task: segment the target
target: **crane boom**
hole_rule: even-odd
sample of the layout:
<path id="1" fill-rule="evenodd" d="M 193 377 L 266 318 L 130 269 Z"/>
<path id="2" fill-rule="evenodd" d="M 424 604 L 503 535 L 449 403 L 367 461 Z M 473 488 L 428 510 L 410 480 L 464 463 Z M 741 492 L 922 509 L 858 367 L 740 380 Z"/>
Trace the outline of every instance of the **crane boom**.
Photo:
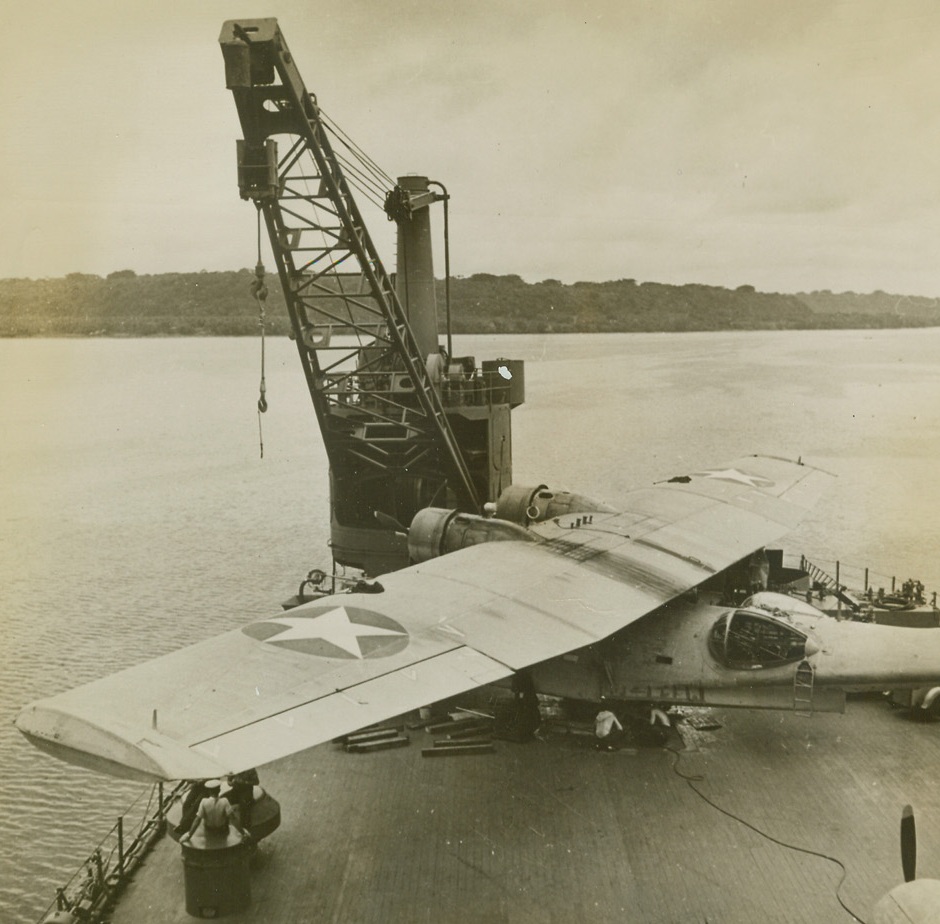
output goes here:
<path id="1" fill-rule="evenodd" d="M 481 378 L 458 366 L 461 388 L 452 388 L 452 358 L 438 348 L 427 210 L 441 198 L 423 177 L 405 177 L 386 195 L 386 212 L 399 228 L 399 263 L 396 281 L 386 272 L 348 183 L 342 162 L 331 142 L 333 127 L 305 86 L 275 18 L 227 21 L 220 36 L 227 86 L 233 94 L 244 138 L 238 142 L 239 187 L 242 198 L 253 201 L 263 216 L 285 298 L 292 330 L 330 463 L 333 560 L 373 573 L 408 564 L 402 538 L 389 523 L 407 523 L 423 506 L 450 504 L 474 514 L 512 479 L 502 458 L 498 485 L 491 484 L 494 465 L 467 459 L 508 436 L 508 406 L 506 426 L 488 427 L 484 441 L 455 434 L 453 406 L 486 408 L 488 420 L 511 400 L 505 382 L 492 370 Z M 287 136 L 287 148 L 279 155 L 275 136 Z"/>

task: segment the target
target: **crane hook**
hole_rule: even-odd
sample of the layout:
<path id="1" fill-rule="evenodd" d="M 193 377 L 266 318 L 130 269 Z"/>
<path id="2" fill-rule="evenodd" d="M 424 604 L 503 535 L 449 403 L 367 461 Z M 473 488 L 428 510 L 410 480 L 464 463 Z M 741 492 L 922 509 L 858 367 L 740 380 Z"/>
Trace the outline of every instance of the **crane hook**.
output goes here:
<path id="1" fill-rule="evenodd" d="M 251 282 L 249 288 L 259 307 L 259 324 L 261 332 L 261 375 L 259 387 L 259 397 L 257 402 L 260 452 L 261 458 L 263 458 L 263 438 L 261 422 L 261 415 L 267 411 L 265 372 L 265 302 L 268 295 L 268 291 L 265 281 L 265 268 L 260 258 L 260 253 L 255 269 L 255 277 Z"/>
<path id="2" fill-rule="evenodd" d="M 260 413 L 266 412 L 268 408 L 266 397 L 265 368 L 265 302 L 268 295 L 268 291 L 265 281 L 265 268 L 260 258 L 255 268 L 255 277 L 250 284 L 250 290 L 259 307 L 259 324 L 261 331 L 261 376 L 259 389 L 260 393 L 257 406 Z"/>

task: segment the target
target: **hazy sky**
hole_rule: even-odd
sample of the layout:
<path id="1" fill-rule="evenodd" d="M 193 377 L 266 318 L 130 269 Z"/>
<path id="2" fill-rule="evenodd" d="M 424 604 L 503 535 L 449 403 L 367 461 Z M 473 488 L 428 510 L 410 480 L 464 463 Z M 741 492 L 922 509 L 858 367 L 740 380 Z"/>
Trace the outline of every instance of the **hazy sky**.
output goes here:
<path id="1" fill-rule="evenodd" d="M 5 191 L 0 276 L 38 277 L 133 268 L 139 273 L 234 269 L 255 263 L 254 209 L 238 198 L 235 170 L 236 113 L 225 83 L 217 37 L 225 18 L 276 16 L 308 86 L 328 113 L 391 175 L 424 172 L 451 190 L 452 272 L 517 273 L 526 279 L 692 282 L 783 291 L 826 289 L 940 295 L 940 3 L 849 0 L 655 0 L 286 0 L 276 5 L 200 0 L 187 3 L 131 0 L 31 3 L 7 0 L 1 73 L 3 92 L 0 180 Z M 388 237 L 383 216 L 369 222 L 380 241 Z"/>

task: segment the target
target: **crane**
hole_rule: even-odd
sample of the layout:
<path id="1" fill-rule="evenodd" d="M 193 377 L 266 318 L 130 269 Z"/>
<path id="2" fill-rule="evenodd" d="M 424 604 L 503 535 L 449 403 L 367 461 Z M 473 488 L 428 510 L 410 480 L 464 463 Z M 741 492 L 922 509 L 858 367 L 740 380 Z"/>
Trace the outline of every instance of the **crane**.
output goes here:
<path id="1" fill-rule="evenodd" d="M 397 227 L 397 264 L 395 277 L 387 273 L 347 181 L 357 168 L 333 147 L 351 150 L 347 137 L 328 118 L 306 88 L 275 18 L 226 21 L 220 36 L 227 87 L 233 95 L 244 137 L 236 142 L 240 197 L 254 202 L 264 222 L 286 302 L 290 323 L 330 464 L 331 544 L 334 563 L 373 575 L 408 565 L 406 528 L 418 510 L 433 505 L 478 514 L 512 483 L 510 409 L 524 401 L 524 371 L 522 361 L 502 359 L 485 362 L 477 370 L 474 357 L 454 357 L 440 346 L 432 256 L 430 206 L 449 198 L 445 187 L 423 176 L 403 176 L 385 196 L 383 209 Z"/>

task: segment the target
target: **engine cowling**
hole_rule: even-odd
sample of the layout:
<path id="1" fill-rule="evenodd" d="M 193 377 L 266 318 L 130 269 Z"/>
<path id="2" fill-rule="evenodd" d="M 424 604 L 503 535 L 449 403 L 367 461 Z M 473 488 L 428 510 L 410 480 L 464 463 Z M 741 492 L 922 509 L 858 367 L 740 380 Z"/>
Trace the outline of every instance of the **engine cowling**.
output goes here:
<path id="1" fill-rule="evenodd" d="M 529 533 L 521 525 L 496 518 L 486 518 L 453 510 L 429 507 L 421 510 L 415 515 L 408 532 L 408 548 L 411 562 L 419 563 L 464 548 L 485 542 L 502 541 L 538 541 L 537 537 Z"/>
<path id="2" fill-rule="evenodd" d="M 617 513 L 615 509 L 604 503 L 582 495 L 564 491 L 555 491 L 544 485 L 533 486 L 511 485 L 500 494 L 496 506 L 496 516 L 501 519 L 524 526 L 570 513 Z"/>

